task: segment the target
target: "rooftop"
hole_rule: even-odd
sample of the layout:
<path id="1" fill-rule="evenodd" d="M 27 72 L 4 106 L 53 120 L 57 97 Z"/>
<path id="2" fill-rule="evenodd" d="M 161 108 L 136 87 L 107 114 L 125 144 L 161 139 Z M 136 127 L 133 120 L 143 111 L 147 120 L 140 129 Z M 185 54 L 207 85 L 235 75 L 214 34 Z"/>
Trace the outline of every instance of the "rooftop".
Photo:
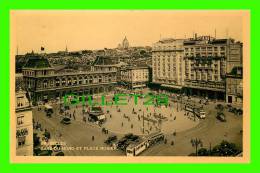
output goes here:
<path id="1" fill-rule="evenodd" d="M 27 61 L 23 67 L 24 68 L 50 68 L 52 67 L 49 62 L 48 59 L 45 58 L 39 55 L 32 55 L 30 56 L 29 56 Z"/>
<path id="2" fill-rule="evenodd" d="M 233 68 L 230 73 L 227 74 L 228 77 L 237 77 L 242 78 L 243 74 L 243 70 L 242 66 L 237 66 L 233 67 Z"/>

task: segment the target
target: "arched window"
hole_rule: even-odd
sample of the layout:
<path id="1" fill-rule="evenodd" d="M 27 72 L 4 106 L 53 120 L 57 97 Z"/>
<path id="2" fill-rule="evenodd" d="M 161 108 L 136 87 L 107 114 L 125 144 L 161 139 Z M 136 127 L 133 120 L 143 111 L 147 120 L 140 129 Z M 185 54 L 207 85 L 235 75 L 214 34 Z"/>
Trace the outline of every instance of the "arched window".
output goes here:
<path id="1" fill-rule="evenodd" d="M 86 75 L 84 78 L 84 83 L 87 84 L 88 84 L 88 77 Z"/>
<path id="2" fill-rule="evenodd" d="M 94 77 L 90 76 L 89 81 L 90 84 L 93 83 L 93 78 Z"/>
<path id="3" fill-rule="evenodd" d="M 111 75 L 109 75 L 108 80 L 108 82 L 111 82 L 112 79 Z"/>
<path id="4" fill-rule="evenodd" d="M 56 86 L 60 86 L 60 79 L 56 78 L 58 79 L 55 80 Z"/>
<path id="5" fill-rule="evenodd" d="M 97 83 L 97 76 L 94 76 L 93 83 Z"/>
<path id="6" fill-rule="evenodd" d="M 66 84 L 66 79 L 64 78 L 62 78 L 62 86 L 65 86 Z"/>
<path id="7" fill-rule="evenodd" d="M 83 81 L 82 77 L 79 77 L 79 84 L 80 86 L 83 82 L 81 81 Z"/>
<path id="8" fill-rule="evenodd" d="M 69 86 L 72 85 L 72 81 L 71 78 L 68 78 L 67 83 Z"/>
<path id="9" fill-rule="evenodd" d="M 45 80 L 43 82 L 43 87 L 46 88 L 47 88 L 48 84 L 48 82 L 49 81 Z"/>
<path id="10" fill-rule="evenodd" d="M 77 78 L 75 76 L 73 79 L 73 85 L 77 85 Z"/>
<path id="11" fill-rule="evenodd" d="M 98 81 L 100 83 L 102 83 L 102 76 L 99 76 Z"/>

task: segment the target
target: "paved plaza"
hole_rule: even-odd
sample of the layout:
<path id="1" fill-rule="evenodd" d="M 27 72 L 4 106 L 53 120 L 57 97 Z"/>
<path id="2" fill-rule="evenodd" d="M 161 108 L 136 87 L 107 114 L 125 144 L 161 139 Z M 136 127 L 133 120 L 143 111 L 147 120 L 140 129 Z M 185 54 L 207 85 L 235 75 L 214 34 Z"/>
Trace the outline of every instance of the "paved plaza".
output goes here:
<path id="1" fill-rule="evenodd" d="M 114 148 L 112 149 L 103 142 L 111 135 L 115 135 L 119 138 L 123 137 L 125 134 L 132 133 L 140 136 L 144 136 L 154 132 L 161 131 L 166 137 L 167 142 L 163 142 L 152 147 L 142 153 L 141 155 L 188 155 L 195 151 L 190 142 L 191 138 L 197 138 L 201 139 L 205 148 L 219 144 L 223 140 L 227 140 L 236 144 L 242 148 L 242 135 L 240 132 L 242 129 L 242 117 L 233 114 L 224 109 L 227 121 L 223 123 L 216 119 L 217 110 L 214 108 L 220 102 L 211 102 L 207 105 L 203 105 L 206 115 L 206 119 L 199 119 L 191 114 L 187 115 L 184 110 L 184 103 L 188 101 L 183 96 L 182 100 L 175 101 L 169 97 L 169 106 L 143 106 L 145 99 L 140 97 L 136 106 L 132 97 L 127 98 L 127 105 L 116 106 L 116 105 L 102 107 L 107 119 L 102 125 L 87 121 L 83 121 L 83 108 L 81 104 L 75 105 L 71 105 L 67 113 L 73 115 L 71 124 L 65 125 L 60 123 L 63 116 L 60 113 L 61 104 L 52 104 L 54 111 L 52 117 L 47 117 L 43 109 L 39 110 L 37 106 L 33 110 L 33 115 L 34 121 L 42 124 L 42 130 L 47 129 L 51 134 L 51 141 L 65 142 L 67 147 L 63 152 L 67 155 L 125 155 L 125 152 Z M 103 127 L 108 130 L 108 135 L 102 132 Z M 93 98 L 98 102 L 102 99 L 99 96 Z M 198 103 L 200 99 L 192 98 L 193 102 Z M 160 122 L 155 115 L 162 117 Z M 39 134 L 43 133 L 38 130 L 35 130 Z M 106 99 L 112 99 L 112 95 Z M 92 149 L 96 147 L 100 147 L 97 149 Z"/>

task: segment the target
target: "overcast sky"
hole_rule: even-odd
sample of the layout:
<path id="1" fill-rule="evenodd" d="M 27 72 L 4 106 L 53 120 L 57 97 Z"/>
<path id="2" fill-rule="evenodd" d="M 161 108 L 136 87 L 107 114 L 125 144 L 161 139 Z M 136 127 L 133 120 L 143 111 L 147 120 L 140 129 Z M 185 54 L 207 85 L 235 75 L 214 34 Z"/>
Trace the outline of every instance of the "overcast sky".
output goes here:
<path id="1" fill-rule="evenodd" d="M 243 23 L 242 16 L 240 11 L 163 11 L 76 11 L 24 11 L 20 10 L 11 12 L 11 25 L 12 47 L 12 51 L 16 51 L 18 45 L 19 54 L 23 54 L 32 50 L 39 52 L 41 46 L 45 47 L 46 52 L 56 52 L 61 50 L 65 50 L 66 44 L 69 51 L 77 50 L 90 49 L 116 48 L 126 35 L 129 41 L 131 46 L 150 46 L 161 38 L 185 38 L 192 37 L 194 31 L 200 35 L 209 35 L 214 36 L 216 28 L 217 38 L 226 38 L 227 35 L 237 40 L 242 41 L 242 27 Z"/>

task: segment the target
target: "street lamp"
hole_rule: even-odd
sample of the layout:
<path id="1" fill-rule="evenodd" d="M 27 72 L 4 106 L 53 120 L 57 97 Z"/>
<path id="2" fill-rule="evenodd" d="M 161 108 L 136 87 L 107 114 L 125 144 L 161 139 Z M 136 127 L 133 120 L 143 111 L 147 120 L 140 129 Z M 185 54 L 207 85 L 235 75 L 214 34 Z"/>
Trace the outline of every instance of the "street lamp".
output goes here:
<path id="1" fill-rule="evenodd" d="M 144 110 L 143 113 L 143 135 L 145 131 L 144 126 Z"/>
<path id="2" fill-rule="evenodd" d="M 203 147 L 203 144 L 201 140 L 197 138 L 193 139 L 190 140 L 192 141 L 190 141 L 192 145 L 192 147 L 195 147 L 196 156 L 198 156 L 198 146 Z"/>

